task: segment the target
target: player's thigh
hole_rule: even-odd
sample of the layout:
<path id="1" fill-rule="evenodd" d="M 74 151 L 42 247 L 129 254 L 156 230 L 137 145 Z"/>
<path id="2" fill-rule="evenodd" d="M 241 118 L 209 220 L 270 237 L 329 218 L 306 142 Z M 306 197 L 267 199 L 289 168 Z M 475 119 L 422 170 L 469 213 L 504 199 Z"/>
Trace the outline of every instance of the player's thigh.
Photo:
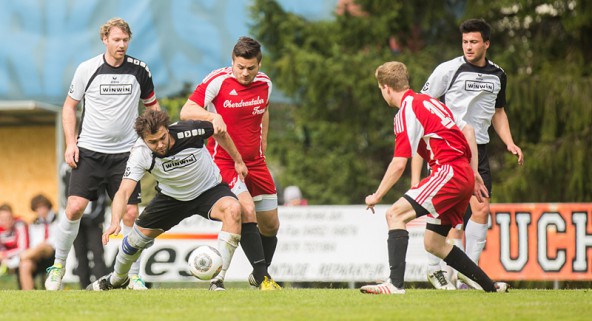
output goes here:
<path id="1" fill-rule="evenodd" d="M 157 193 L 150 203 L 146 207 L 138 217 L 135 224 L 142 229 L 155 230 L 159 230 L 163 232 L 167 231 L 179 223 L 184 219 L 194 214 L 195 209 L 191 202 L 183 202 L 168 196 L 161 193 Z"/>
<path id="2" fill-rule="evenodd" d="M 98 189 L 105 180 L 107 174 L 102 165 L 102 161 L 103 154 L 80 148 L 79 160 L 76 168 L 72 169 L 68 186 L 68 196 L 77 196 L 92 201 L 98 199 Z"/>
<path id="3" fill-rule="evenodd" d="M 106 190 L 108 195 L 112 199 L 119 188 L 127 165 L 127 161 L 129 157 L 129 153 L 121 153 L 119 154 L 109 154 L 107 157 L 105 162 L 106 166 Z M 127 204 L 139 204 L 141 201 L 141 184 L 137 184 L 129 199 Z"/>

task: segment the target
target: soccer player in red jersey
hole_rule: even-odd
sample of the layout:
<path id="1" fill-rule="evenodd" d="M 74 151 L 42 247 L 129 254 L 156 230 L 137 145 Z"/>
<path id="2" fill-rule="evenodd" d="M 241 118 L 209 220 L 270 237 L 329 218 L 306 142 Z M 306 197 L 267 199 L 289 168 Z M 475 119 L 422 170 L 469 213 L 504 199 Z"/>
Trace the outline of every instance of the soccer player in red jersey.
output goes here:
<path id="1" fill-rule="evenodd" d="M 406 223 L 420 216 L 427 215 L 427 221 L 424 242 L 427 251 L 441 258 L 451 266 L 477 283 L 487 292 L 507 292 L 507 284 L 500 282 L 494 282 L 460 249 L 446 242 L 446 236 L 451 228 L 462 223 L 465 210 L 473 193 L 481 200 L 487 195 L 485 186 L 476 169 L 476 161 L 471 167 L 471 149 L 476 149 L 476 142 L 471 139 L 470 146 L 459 126 L 465 128 L 466 124 L 460 119 L 457 124 L 450 110 L 440 102 L 426 95 L 414 93 L 409 87 L 407 68 L 402 62 L 387 62 L 377 68 L 375 75 L 383 97 L 389 106 L 400 108 L 394 119 L 394 126 L 396 138 L 394 156 L 376 192 L 366 197 L 365 202 L 374 214 L 374 207 L 400 178 L 406 166 L 408 159 L 417 153 L 428 162 L 432 169 L 431 174 L 409 190 L 386 211 L 386 219 L 389 230 L 387 243 L 390 269 L 389 279 L 379 285 L 368 285 L 361 287 L 360 292 L 374 294 L 404 294 L 405 261 L 409 235 L 406 229 Z"/>
<path id="2" fill-rule="evenodd" d="M 213 140 L 208 141 L 208 149 L 221 172 L 223 180 L 229 184 L 232 190 L 238 197 L 242 210 L 242 232 L 241 245 L 253 268 L 253 272 L 249 277 L 249 282 L 252 286 L 259 287 L 267 277 L 278 289 L 279 287 L 270 277 L 267 268 L 271 263 L 277 244 L 277 234 L 279 227 L 277 194 L 274 182 L 266 164 L 265 155 L 269 122 L 269 100 L 273 85 L 267 75 L 259 71 L 262 56 L 260 43 L 250 37 L 241 37 L 235 45 L 232 54 L 232 66 L 212 71 L 197 87 L 181 110 L 181 119 L 207 120 L 213 123 L 216 133 L 227 131 L 234 142 L 248 169 L 248 173 L 243 182 L 236 171 L 234 162 L 227 152 Z M 211 290 L 224 289 L 221 279 L 213 279 L 210 286 Z M 261 242 L 249 240 L 260 238 Z M 259 243 L 262 246 L 252 246 Z"/>

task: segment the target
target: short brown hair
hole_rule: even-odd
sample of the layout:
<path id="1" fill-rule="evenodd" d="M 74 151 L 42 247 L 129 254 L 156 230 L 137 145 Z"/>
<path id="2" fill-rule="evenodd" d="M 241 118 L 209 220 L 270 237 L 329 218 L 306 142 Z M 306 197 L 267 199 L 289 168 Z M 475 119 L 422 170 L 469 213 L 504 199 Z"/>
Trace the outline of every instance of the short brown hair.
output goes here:
<path id="1" fill-rule="evenodd" d="M 3 211 L 10 212 L 12 215 L 13 213 L 12 207 L 7 203 L 3 203 L 5 204 L 0 205 L 0 211 Z"/>
<path id="2" fill-rule="evenodd" d="M 232 56 L 233 61 L 235 57 L 241 57 L 247 59 L 251 59 L 256 57 L 259 63 L 262 59 L 261 46 L 259 42 L 249 37 L 240 37 L 238 41 L 235 45 L 233 49 Z"/>
<path id="3" fill-rule="evenodd" d="M 135 126 L 135 130 L 139 137 L 144 138 L 148 134 L 153 134 L 157 133 L 159 129 L 163 126 L 168 128 L 169 122 L 169 117 L 167 113 L 163 111 L 148 109 L 140 116 L 136 119 Z"/>
<path id="4" fill-rule="evenodd" d="M 403 63 L 395 61 L 391 61 L 383 64 L 378 67 L 375 72 L 375 76 L 378 82 L 381 86 L 386 85 L 399 92 L 404 90 L 409 89 L 409 77 L 408 73 L 407 68 Z"/>
<path id="5" fill-rule="evenodd" d="M 129 25 L 126 21 L 121 18 L 116 17 L 109 20 L 99 28 L 99 30 L 100 36 L 102 41 L 104 37 L 108 37 L 110 32 L 113 27 L 117 27 L 119 28 L 128 35 L 131 40 L 132 34 L 131 29 Z"/>
<path id="6" fill-rule="evenodd" d="M 45 206 L 50 209 L 52 208 L 52 204 L 50 200 L 42 194 L 37 194 L 39 195 L 34 196 L 31 201 L 31 210 L 35 212 L 37 208 L 41 206 Z"/>
<path id="7" fill-rule="evenodd" d="M 462 34 L 474 32 L 479 32 L 481 35 L 484 42 L 489 41 L 491 34 L 491 26 L 483 19 L 470 19 L 460 24 L 459 29 Z"/>

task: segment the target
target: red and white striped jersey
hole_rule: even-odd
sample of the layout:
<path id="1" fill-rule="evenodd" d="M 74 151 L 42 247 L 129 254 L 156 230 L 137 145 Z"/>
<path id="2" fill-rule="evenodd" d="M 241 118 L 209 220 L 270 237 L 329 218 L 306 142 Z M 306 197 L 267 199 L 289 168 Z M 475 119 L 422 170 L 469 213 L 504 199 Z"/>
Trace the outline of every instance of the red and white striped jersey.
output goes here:
<path id="1" fill-rule="evenodd" d="M 429 163 L 431 167 L 445 164 L 463 157 L 470 162 L 471 152 L 467 141 L 455 120 L 451 111 L 439 101 L 426 95 L 415 93 L 409 89 L 403 96 L 401 107 L 394 119 L 394 129 L 396 137 L 394 156 L 409 158 L 418 153 Z M 459 124 L 463 127 L 464 123 L 461 119 Z"/>
<path id="2" fill-rule="evenodd" d="M 242 85 L 234 78 L 231 66 L 211 72 L 197 87 L 189 99 L 211 112 L 220 114 L 227 126 L 227 131 L 234 142 L 244 161 L 249 161 L 264 158 L 262 147 L 262 121 L 263 115 L 267 110 L 272 89 L 272 82 L 266 74 L 259 72 L 252 83 L 247 86 Z M 215 160 L 225 160 L 232 161 L 232 159 L 222 147 L 217 145 L 216 140 L 210 139 L 208 143 L 208 149 Z"/>

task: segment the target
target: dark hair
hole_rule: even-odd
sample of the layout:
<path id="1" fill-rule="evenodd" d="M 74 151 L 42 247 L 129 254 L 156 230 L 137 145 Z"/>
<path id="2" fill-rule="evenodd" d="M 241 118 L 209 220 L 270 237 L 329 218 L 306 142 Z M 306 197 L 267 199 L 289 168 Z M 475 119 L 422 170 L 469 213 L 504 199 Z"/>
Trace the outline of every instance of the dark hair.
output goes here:
<path id="1" fill-rule="evenodd" d="M 0 211 L 6 211 L 12 213 L 13 213 L 12 207 L 7 203 L 3 203 L 5 204 L 0 205 Z"/>
<path id="2" fill-rule="evenodd" d="M 459 28 L 462 34 L 473 32 L 480 32 L 484 42 L 490 40 L 491 28 L 489 24 L 483 19 L 469 19 L 461 24 Z"/>
<path id="3" fill-rule="evenodd" d="M 39 195 L 34 196 L 31 201 L 31 210 L 36 211 L 37 208 L 41 206 L 45 206 L 50 209 L 52 208 L 52 204 L 50 200 L 42 194 L 37 194 Z"/>
<path id="4" fill-rule="evenodd" d="M 169 117 L 167 113 L 163 111 L 159 111 L 151 109 L 148 109 L 140 116 L 136 119 L 134 128 L 137 134 L 143 139 L 147 134 L 153 134 L 157 133 L 161 126 L 168 127 L 169 123 Z"/>
<path id="5" fill-rule="evenodd" d="M 235 45 L 233 49 L 232 56 L 233 61 L 235 57 L 241 57 L 247 59 L 251 59 L 256 57 L 258 62 L 262 60 L 261 46 L 259 42 L 249 37 L 240 37 L 238 41 Z"/>

